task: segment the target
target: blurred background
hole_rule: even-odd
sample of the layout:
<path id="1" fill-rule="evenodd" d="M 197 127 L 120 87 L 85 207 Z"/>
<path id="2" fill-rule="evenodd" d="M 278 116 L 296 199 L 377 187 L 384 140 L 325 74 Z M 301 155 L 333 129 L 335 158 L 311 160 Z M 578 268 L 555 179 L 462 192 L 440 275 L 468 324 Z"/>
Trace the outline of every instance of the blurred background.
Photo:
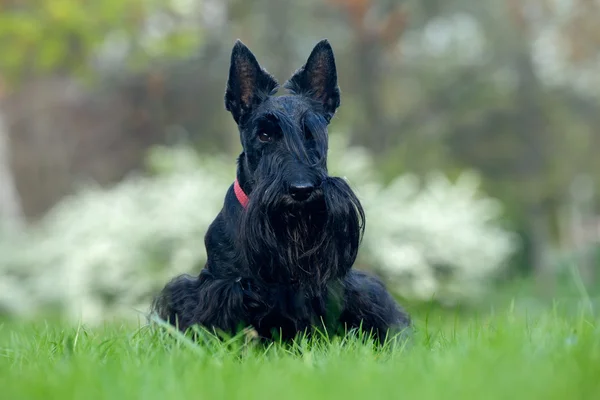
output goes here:
<path id="1" fill-rule="evenodd" d="M 433 306 L 446 310 L 487 310 L 509 304 L 513 307 L 542 307 L 556 300 L 581 301 L 594 308 L 599 289 L 600 243 L 600 0 L 99 0 L 0 0 L 0 315 L 19 318 L 44 314 L 98 323 L 109 318 L 136 319 L 147 310 L 149 299 L 173 274 L 199 271 L 205 260 L 203 235 L 222 205 L 224 193 L 235 177 L 235 160 L 241 149 L 236 127 L 223 102 L 230 52 L 236 37 L 250 47 L 262 65 L 282 83 L 304 62 L 317 40 L 329 38 L 336 56 L 343 103 L 331 125 L 330 172 L 346 177 L 358 193 L 368 213 L 366 234 L 357 267 L 378 273 L 413 312 Z"/>

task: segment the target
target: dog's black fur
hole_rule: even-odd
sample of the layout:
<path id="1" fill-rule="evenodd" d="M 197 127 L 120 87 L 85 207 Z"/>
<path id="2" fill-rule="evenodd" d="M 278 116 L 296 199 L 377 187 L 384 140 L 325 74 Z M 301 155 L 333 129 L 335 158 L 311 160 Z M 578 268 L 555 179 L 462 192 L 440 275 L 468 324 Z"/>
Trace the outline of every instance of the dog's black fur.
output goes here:
<path id="1" fill-rule="evenodd" d="M 233 185 L 227 190 L 223 208 L 209 228 L 204 240 L 209 260 L 198 277 L 183 275 L 172 280 L 155 300 L 152 310 L 160 317 L 186 331 L 193 324 L 234 334 L 243 328 L 252 327 L 261 338 L 289 340 L 299 333 L 325 328 L 330 334 L 359 327 L 381 339 L 411 326 L 410 319 L 377 278 L 353 269 L 364 227 L 364 212 L 358 199 L 344 180 L 329 176 L 327 171 L 328 125 L 341 102 L 334 56 L 328 40 L 323 40 L 315 46 L 306 63 L 283 86 L 291 93 L 275 97 L 278 86 L 276 80 L 260 66 L 252 52 L 238 40 L 233 47 L 225 100 L 226 107 L 238 125 L 243 151 L 238 159 L 237 180 L 250 200 L 245 209 L 236 196 Z"/>

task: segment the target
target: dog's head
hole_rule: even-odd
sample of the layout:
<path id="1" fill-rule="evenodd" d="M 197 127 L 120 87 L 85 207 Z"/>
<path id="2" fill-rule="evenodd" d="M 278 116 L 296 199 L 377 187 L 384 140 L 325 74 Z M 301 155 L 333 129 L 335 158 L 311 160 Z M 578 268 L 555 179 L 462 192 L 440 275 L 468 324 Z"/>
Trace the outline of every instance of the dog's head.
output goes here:
<path id="1" fill-rule="evenodd" d="M 312 201 L 318 194 L 320 185 L 327 176 L 327 126 L 340 103 L 340 99 L 334 55 L 328 42 L 324 40 L 316 45 L 305 64 L 283 86 L 291 93 L 281 96 L 275 96 L 279 86 L 275 78 L 260 66 L 252 52 L 240 41 L 236 42 L 231 55 L 231 62 L 225 98 L 226 109 L 230 111 L 239 128 L 243 152 L 240 157 L 240 184 L 249 195 L 265 180 L 272 182 L 276 179 L 279 186 L 277 192 L 290 203 Z"/>
<path id="2" fill-rule="evenodd" d="M 327 165 L 328 139 L 327 127 L 340 104 L 340 93 L 333 50 L 327 40 L 320 41 L 313 49 L 306 62 L 283 86 L 289 93 L 276 97 L 279 86 L 275 78 L 262 68 L 250 50 L 239 39 L 233 47 L 224 104 L 238 125 L 243 150 L 238 160 L 238 180 L 241 188 L 250 199 L 243 216 L 239 232 L 244 257 L 250 266 L 260 266 L 262 278 L 275 281 L 326 281 L 347 271 L 355 260 L 364 224 L 364 215 L 359 201 L 343 179 L 328 176 Z"/>

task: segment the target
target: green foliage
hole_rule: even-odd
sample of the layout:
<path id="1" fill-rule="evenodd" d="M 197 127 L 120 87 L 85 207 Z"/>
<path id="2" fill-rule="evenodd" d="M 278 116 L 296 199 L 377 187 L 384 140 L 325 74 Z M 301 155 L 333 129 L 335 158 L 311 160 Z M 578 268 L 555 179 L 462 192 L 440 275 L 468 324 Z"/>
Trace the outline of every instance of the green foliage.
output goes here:
<path id="1" fill-rule="evenodd" d="M 44 0 L 36 1 L 26 0 L 13 5 L 0 5 L 0 68 L 10 81 L 17 82 L 31 74 L 46 74 L 59 71 L 75 74 L 89 74 L 92 62 L 99 57 L 102 50 L 107 47 L 124 46 L 125 62 L 132 66 L 138 66 L 154 57 L 166 57 L 184 54 L 198 44 L 200 27 L 186 23 L 186 12 L 176 7 L 178 2 L 171 0 L 164 1 L 150 0 L 97 0 L 93 1 L 71 0 Z M 157 25 L 159 17 L 161 23 L 159 33 Z"/>
<path id="2" fill-rule="evenodd" d="M 302 399 L 406 398 L 411 399 L 538 399 L 595 398 L 600 388 L 600 341 L 598 320 L 583 316 L 571 317 L 557 311 L 546 311 L 534 317 L 526 317 L 515 310 L 479 320 L 455 317 L 441 314 L 425 315 L 417 321 L 419 330 L 410 344 L 395 350 L 377 350 L 352 335 L 344 340 L 321 337 L 311 340 L 301 339 L 293 346 L 274 345 L 267 348 L 245 344 L 242 336 L 223 343 L 208 337 L 199 345 L 180 335 L 169 336 L 166 332 L 145 327 L 137 330 L 111 325 L 94 330 L 81 326 L 75 328 L 57 324 L 34 324 L 8 323 L 0 327 L 0 382 L 4 398 L 143 398 L 147 399 L 192 398 L 263 399 L 267 398 Z"/>

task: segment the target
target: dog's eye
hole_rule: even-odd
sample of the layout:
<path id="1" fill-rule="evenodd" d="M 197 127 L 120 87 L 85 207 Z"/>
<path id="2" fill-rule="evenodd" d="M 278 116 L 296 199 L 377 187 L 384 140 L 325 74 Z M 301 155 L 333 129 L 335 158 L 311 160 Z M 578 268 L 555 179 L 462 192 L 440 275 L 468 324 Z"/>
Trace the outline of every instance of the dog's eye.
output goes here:
<path id="1" fill-rule="evenodd" d="M 263 142 L 264 143 L 270 142 L 272 141 L 272 137 L 267 133 L 263 131 L 264 132 L 259 132 L 258 137 L 259 141 Z"/>

